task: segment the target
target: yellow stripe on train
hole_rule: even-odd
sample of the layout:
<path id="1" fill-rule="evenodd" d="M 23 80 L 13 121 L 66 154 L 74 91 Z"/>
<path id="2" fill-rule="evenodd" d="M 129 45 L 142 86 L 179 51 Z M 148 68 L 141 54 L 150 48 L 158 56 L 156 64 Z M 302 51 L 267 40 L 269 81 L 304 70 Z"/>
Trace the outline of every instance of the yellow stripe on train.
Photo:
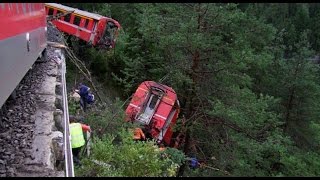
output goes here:
<path id="1" fill-rule="evenodd" d="M 48 5 L 44 5 L 47 6 L 49 8 L 56 9 L 63 12 L 67 12 L 68 11 L 59 8 Z M 95 20 L 97 19 L 90 18 L 86 16 L 80 14 L 74 13 L 72 14 L 76 14 L 74 15 L 79 16 L 85 18 L 89 20 Z"/>

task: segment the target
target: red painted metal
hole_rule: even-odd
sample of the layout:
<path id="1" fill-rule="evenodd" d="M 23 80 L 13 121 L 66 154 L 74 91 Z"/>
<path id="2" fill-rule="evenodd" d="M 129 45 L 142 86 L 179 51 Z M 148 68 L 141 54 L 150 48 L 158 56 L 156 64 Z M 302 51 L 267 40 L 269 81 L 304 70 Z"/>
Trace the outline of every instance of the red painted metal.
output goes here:
<path id="1" fill-rule="evenodd" d="M 136 122 L 144 124 L 149 133 L 151 134 L 152 138 L 156 139 L 159 143 L 163 143 L 170 146 L 171 139 L 173 132 L 172 128 L 176 123 L 180 110 L 179 104 L 176 93 L 172 88 L 162 84 L 151 81 L 146 81 L 141 83 L 135 92 L 126 110 L 126 121 L 131 122 Z M 146 106 L 148 106 L 151 98 L 153 97 L 152 94 L 158 94 L 159 104 L 154 106 L 154 113 L 150 113 L 152 116 L 150 122 L 144 122 L 139 119 L 142 114 L 147 114 Z"/>
<path id="2" fill-rule="evenodd" d="M 4 104 L 6 100 L 22 79 L 29 69 L 46 47 L 47 43 L 46 32 L 46 16 L 44 3 L 0 3 L 0 54 L 1 58 L 0 75 L 0 107 Z"/>
<path id="3" fill-rule="evenodd" d="M 70 20 L 65 17 L 62 17 L 58 19 L 53 20 L 52 22 L 59 30 L 79 38 L 90 43 L 95 46 L 105 47 L 110 48 L 114 48 L 116 40 L 117 40 L 118 32 L 121 27 L 119 23 L 116 20 L 96 14 L 65 6 L 60 4 L 52 3 L 45 3 L 46 11 L 47 15 L 56 15 L 59 13 L 73 12 L 70 15 Z M 116 29 L 113 36 L 107 36 L 108 27 L 108 23 L 113 23 Z M 50 11 L 53 11 L 53 14 L 50 14 Z M 76 19 L 81 19 L 77 22 Z M 106 39 L 109 38 L 109 40 Z"/>
<path id="4" fill-rule="evenodd" d="M 26 32 L 33 30 L 40 27 L 46 27 L 46 17 L 44 5 L 43 3 L 38 3 L 40 4 L 34 3 L 1 3 L 0 6 L 0 22 L 1 26 L 0 35 L 0 40 L 1 40 Z"/>

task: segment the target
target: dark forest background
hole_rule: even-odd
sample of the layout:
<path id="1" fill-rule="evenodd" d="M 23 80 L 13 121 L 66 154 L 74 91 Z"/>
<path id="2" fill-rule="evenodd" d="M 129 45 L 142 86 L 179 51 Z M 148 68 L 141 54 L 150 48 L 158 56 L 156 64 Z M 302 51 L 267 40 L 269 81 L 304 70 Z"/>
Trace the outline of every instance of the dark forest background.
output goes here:
<path id="1" fill-rule="evenodd" d="M 158 3 L 138 4 L 132 3 L 63 3 L 66 5 L 116 19 L 122 27 L 115 49 L 107 53 L 93 48 L 78 48 L 77 55 L 87 63 L 95 77 L 102 83 L 115 89 L 123 101 L 132 94 L 140 83 L 146 80 L 160 81 L 171 87 L 177 92 L 182 108 L 180 116 L 186 119 L 188 142 L 182 147 L 187 156 L 194 155 L 211 167 L 219 168 L 221 171 L 205 168 L 191 170 L 186 167 L 178 173 L 184 176 L 224 176 L 223 170 L 234 176 L 319 176 L 320 158 L 319 154 L 320 126 L 320 76 L 318 63 L 320 51 L 320 3 L 280 3 L 236 4 Z"/>

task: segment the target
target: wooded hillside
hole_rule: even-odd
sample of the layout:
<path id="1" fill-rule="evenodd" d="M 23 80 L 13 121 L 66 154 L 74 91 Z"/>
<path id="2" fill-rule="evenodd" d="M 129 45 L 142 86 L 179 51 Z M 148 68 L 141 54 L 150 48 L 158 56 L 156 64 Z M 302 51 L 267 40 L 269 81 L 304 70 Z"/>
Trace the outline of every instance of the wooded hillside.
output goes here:
<path id="1" fill-rule="evenodd" d="M 194 155 L 208 166 L 220 169 L 200 168 L 193 171 L 186 166 L 180 166 L 179 176 L 227 176 L 226 171 L 232 176 L 319 176 L 320 159 L 319 152 L 320 128 L 320 75 L 317 57 L 320 53 L 320 4 L 314 3 L 280 3 L 237 4 L 157 3 L 140 4 L 128 3 L 112 4 L 100 3 L 64 3 L 65 5 L 96 13 L 116 19 L 122 27 L 115 49 L 107 53 L 90 48 L 79 48 L 78 56 L 87 63 L 99 81 L 117 90 L 119 97 L 124 101 L 134 92 L 139 84 L 146 80 L 157 81 L 172 87 L 177 93 L 182 107 L 180 119 L 185 117 L 188 137 L 182 149 L 188 157 Z"/>

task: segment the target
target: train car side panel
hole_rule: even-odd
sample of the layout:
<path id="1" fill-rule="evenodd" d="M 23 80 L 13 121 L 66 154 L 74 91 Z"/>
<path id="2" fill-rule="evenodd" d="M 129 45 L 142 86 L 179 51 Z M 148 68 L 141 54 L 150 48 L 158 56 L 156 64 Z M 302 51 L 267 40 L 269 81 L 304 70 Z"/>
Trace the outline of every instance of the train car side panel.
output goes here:
<path id="1" fill-rule="evenodd" d="M 171 138 L 173 133 L 172 130 L 173 127 L 176 123 L 180 110 L 180 106 L 175 91 L 171 88 L 165 85 L 151 81 L 145 81 L 139 85 L 130 102 L 126 110 L 126 121 L 137 122 L 144 125 L 151 136 L 153 138 L 158 142 L 162 142 L 166 144 L 166 145 L 170 145 Z"/>
<path id="2" fill-rule="evenodd" d="M 76 26 L 61 20 L 57 20 L 53 21 L 53 23 L 59 30 L 66 33 L 70 35 L 73 35 L 85 41 L 89 41 L 90 39 L 91 33 L 90 31 L 83 28 L 79 28 Z"/>
<path id="3" fill-rule="evenodd" d="M 18 35 L 18 34 L 33 30 L 39 27 L 44 27 L 46 26 L 45 15 L 45 10 L 43 5 L 41 9 L 32 9 L 27 5 L 33 3 L 21 3 L 22 8 L 22 13 L 20 10 L 19 5 L 15 5 L 20 3 L 0 3 L 0 23 L 1 27 L 0 36 L 0 40 L 5 39 L 12 36 Z"/>
<path id="4" fill-rule="evenodd" d="M 0 95 L 0 108 L 11 93 L 20 82 L 21 80 L 45 48 L 46 46 L 46 18 L 44 4 L 41 3 L 37 5 L 30 3 L 0 3 L 0 25 L 1 29 L 0 34 L 0 57 L 1 61 L 0 72 L 0 82 L 1 86 Z"/>

